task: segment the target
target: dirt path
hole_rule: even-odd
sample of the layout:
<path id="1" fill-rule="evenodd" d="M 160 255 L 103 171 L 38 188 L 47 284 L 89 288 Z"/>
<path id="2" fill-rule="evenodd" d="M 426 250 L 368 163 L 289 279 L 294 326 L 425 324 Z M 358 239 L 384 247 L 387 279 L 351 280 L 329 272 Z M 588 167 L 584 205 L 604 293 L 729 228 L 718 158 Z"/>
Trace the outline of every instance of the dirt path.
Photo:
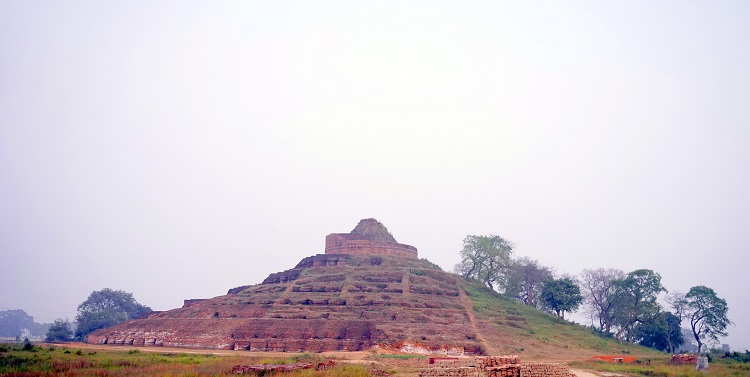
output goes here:
<path id="1" fill-rule="evenodd" d="M 588 370 L 573 369 L 569 370 L 578 377 L 625 377 L 625 375 L 616 373 L 606 372 L 597 372 Z"/>
<path id="2" fill-rule="evenodd" d="M 576 375 L 578 377 L 601 377 L 589 371 L 580 370 L 576 369 L 571 369 L 570 371 Z"/>
<path id="3" fill-rule="evenodd" d="M 469 298 L 466 294 L 464 290 L 459 288 L 459 294 L 460 300 L 464 307 L 470 322 L 472 329 L 476 335 L 478 340 L 480 341 L 486 352 L 490 351 L 488 344 L 480 332 L 476 323 L 477 321 L 474 312 L 473 308 L 473 304 Z"/>

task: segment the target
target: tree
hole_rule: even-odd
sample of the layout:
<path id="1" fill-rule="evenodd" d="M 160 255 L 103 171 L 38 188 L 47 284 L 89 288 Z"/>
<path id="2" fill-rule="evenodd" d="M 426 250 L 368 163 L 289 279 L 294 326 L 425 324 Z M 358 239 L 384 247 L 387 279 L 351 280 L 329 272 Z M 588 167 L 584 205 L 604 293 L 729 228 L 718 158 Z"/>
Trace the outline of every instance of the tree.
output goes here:
<path id="1" fill-rule="evenodd" d="M 537 308 L 541 308 L 541 301 L 539 298 L 545 281 L 553 279 L 553 270 L 538 263 L 538 261 L 525 257 L 512 260 L 509 270 L 508 279 L 504 293 L 508 296 L 514 298 L 527 305 Z"/>
<path id="2" fill-rule="evenodd" d="M 22 335 L 23 329 L 30 329 L 34 322 L 33 318 L 24 311 L 20 309 L 10 310 L 0 311 L 0 336 L 13 337 L 18 337 Z"/>
<path id="3" fill-rule="evenodd" d="M 28 330 L 28 333 L 35 336 L 43 336 L 50 324 L 42 324 L 35 322 L 33 317 L 28 314 L 23 310 L 19 309 L 14 310 L 8 310 L 0 311 L 0 336 L 13 337 L 19 337 L 23 334 L 24 330 Z"/>
<path id="4" fill-rule="evenodd" d="M 496 235 L 483 236 L 469 235 L 463 241 L 463 247 L 460 253 L 461 257 L 461 261 L 454 267 L 455 271 L 467 279 L 471 278 L 476 279 L 487 285 L 491 289 L 495 290 L 496 283 L 500 288 L 505 286 L 507 275 L 506 271 L 509 266 L 513 246 L 510 242 Z"/>
<path id="5" fill-rule="evenodd" d="M 584 269 L 581 275 L 581 280 L 584 293 L 585 302 L 597 317 L 599 321 L 600 330 L 610 334 L 613 323 L 613 311 L 615 307 L 616 288 L 614 282 L 625 278 L 625 274 L 622 270 L 600 268 L 593 270 Z"/>
<path id="6" fill-rule="evenodd" d="M 726 330 L 727 326 L 733 323 L 727 317 L 728 306 L 725 300 L 718 297 L 713 289 L 703 286 L 695 286 L 690 289 L 685 298 L 687 304 L 686 315 L 690 322 L 692 333 L 697 343 L 698 351 L 700 353 L 704 340 L 711 340 L 718 341 L 718 337 L 727 335 Z"/>
<path id="7" fill-rule="evenodd" d="M 96 330 L 114 325 L 130 319 L 139 318 L 153 311 L 149 307 L 139 304 L 134 298 L 132 294 L 119 290 L 114 290 L 107 288 L 98 291 L 93 291 L 85 301 L 78 306 L 78 312 L 76 319 L 78 326 L 75 334 L 77 338 L 84 339 L 90 333 Z"/>
<path id="8" fill-rule="evenodd" d="M 580 305 L 583 299 L 580 293 L 580 289 L 574 280 L 568 277 L 563 277 L 565 278 L 549 280 L 544 283 L 541 294 L 541 298 L 544 306 L 556 314 L 558 318 L 564 319 L 564 313 L 575 311 Z"/>
<path id="9" fill-rule="evenodd" d="M 668 293 L 665 300 L 674 313 L 680 320 L 684 319 L 687 311 L 687 301 L 685 297 L 685 294 L 679 291 L 676 291 Z"/>
<path id="10" fill-rule="evenodd" d="M 66 319 L 56 319 L 50 327 L 47 332 L 45 337 L 45 341 L 51 342 L 56 341 L 68 341 L 72 339 L 73 333 L 72 327 L 70 322 Z"/>
<path id="11" fill-rule="evenodd" d="M 615 336 L 619 339 L 625 334 L 627 334 L 627 340 L 631 342 L 633 341 L 635 327 L 642 322 L 653 319 L 660 313 L 660 308 L 657 302 L 657 295 L 666 290 L 661 284 L 661 276 L 657 273 L 651 270 L 645 269 L 640 269 L 635 271 L 628 273 L 624 279 L 618 279 L 613 282 L 615 289 L 615 305 L 613 322 L 620 327 Z"/>
<path id="12" fill-rule="evenodd" d="M 644 346 L 654 348 L 663 351 L 667 351 L 673 353 L 683 342 L 680 324 L 681 322 L 679 318 L 670 312 L 662 312 L 657 317 L 641 323 L 635 328 L 634 337 L 639 344 Z"/>
<path id="13" fill-rule="evenodd" d="M 677 353 L 697 353 L 697 345 L 694 340 L 692 330 L 685 328 L 681 328 L 681 334 L 683 341 L 682 345 L 677 348 Z"/>

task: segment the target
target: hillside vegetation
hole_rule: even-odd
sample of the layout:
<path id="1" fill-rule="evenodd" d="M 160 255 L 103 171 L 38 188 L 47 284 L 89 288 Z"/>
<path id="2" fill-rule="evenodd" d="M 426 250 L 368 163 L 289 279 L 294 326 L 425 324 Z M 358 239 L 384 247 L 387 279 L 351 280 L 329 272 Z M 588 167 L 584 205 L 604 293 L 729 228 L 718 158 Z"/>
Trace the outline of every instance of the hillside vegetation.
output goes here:
<path id="1" fill-rule="evenodd" d="M 583 326 L 558 319 L 554 316 L 496 293 L 477 282 L 465 281 L 461 278 L 464 288 L 473 305 L 478 329 L 484 338 L 489 354 L 519 354 L 524 360 L 535 359 L 571 359 L 586 358 L 599 354 L 629 354 L 646 358 L 664 354 L 655 350 L 625 342 L 621 343 L 613 339 L 600 337 Z"/>

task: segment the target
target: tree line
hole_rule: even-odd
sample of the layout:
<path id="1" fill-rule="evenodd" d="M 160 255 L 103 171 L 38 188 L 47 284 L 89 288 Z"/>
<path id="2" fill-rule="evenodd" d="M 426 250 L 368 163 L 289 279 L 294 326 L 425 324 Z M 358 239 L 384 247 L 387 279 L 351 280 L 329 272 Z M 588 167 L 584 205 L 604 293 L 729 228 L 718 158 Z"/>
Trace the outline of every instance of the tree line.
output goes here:
<path id="1" fill-rule="evenodd" d="M 553 270 L 530 258 L 513 256 L 513 243 L 496 235 L 469 235 L 463 241 L 459 262 L 453 271 L 467 279 L 477 280 L 489 288 L 529 306 L 549 312 L 564 320 L 564 314 L 577 311 L 582 306 L 599 325 L 591 325 L 601 335 L 639 344 L 664 351 L 675 352 L 685 341 L 682 334 L 683 323 L 688 326 L 700 352 L 704 343 L 727 335 L 726 329 L 731 323 L 727 316 L 728 307 L 725 300 L 717 296 L 713 289 L 703 286 L 692 287 L 687 293 L 674 292 L 666 295 L 666 306 L 658 302 L 659 295 L 668 292 L 661 282 L 661 276 L 653 270 L 643 269 L 627 272 L 611 268 L 587 269 L 577 276 L 564 275 L 557 277 Z"/>
<path id="2" fill-rule="evenodd" d="M 74 323 L 67 319 L 60 318 L 55 320 L 47 332 L 45 341 L 53 341 L 85 340 L 88 334 L 99 329 L 112 326 L 130 319 L 141 318 L 153 312 L 150 308 L 139 303 L 135 300 L 132 294 L 124 291 L 105 288 L 99 291 L 92 292 L 87 299 L 78 306 L 76 318 Z"/>

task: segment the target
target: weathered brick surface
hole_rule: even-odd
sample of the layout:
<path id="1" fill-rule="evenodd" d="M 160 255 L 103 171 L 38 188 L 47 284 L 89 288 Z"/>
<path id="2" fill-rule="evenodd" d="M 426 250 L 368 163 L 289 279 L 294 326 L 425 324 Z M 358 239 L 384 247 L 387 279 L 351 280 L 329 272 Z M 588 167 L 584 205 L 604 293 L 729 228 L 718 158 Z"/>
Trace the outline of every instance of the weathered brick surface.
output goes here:
<path id="1" fill-rule="evenodd" d="M 453 296 L 460 289 L 454 276 L 438 270 L 430 270 L 430 266 L 419 260 L 378 256 L 334 255 L 322 254 L 304 259 L 299 265 L 297 279 L 283 282 L 279 279 L 263 284 L 237 288 L 232 294 L 201 300 L 187 300 L 182 308 L 152 314 L 149 318 L 132 321 L 95 332 L 89 336 L 89 343 L 148 345 L 196 348 L 243 349 L 258 351 L 275 350 L 313 352 L 333 350 L 366 350 L 376 345 L 389 349 L 427 354 L 460 355 L 466 354 L 475 355 L 483 352 L 462 303 Z M 417 294 L 409 288 L 409 280 L 418 286 L 435 287 Z M 316 261 L 327 261 L 325 265 L 316 265 Z M 327 265 L 334 260 L 337 265 Z"/>
<path id="2" fill-rule="evenodd" d="M 227 295 L 206 299 L 187 299 L 181 308 L 152 314 L 147 318 L 127 322 L 91 333 L 88 340 L 93 343 L 164 346 L 193 348 L 242 349 L 258 351 L 310 352 L 344 350 L 353 351 L 369 349 L 375 346 L 405 352 L 450 355 L 478 355 L 485 352 L 464 305 L 458 298 L 461 287 L 455 276 L 437 269 L 431 264 L 416 258 L 416 248 L 408 258 L 377 254 L 319 254 L 305 258 L 290 270 L 271 274 L 260 284 L 242 286 L 230 289 Z M 395 244 L 395 239 L 375 220 L 365 219 L 345 239 L 356 241 L 363 237 L 372 245 Z"/>
<path id="3" fill-rule="evenodd" d="M 327 236 L 325 242 L 325 254 L 384 255 L 393 257 L 414 258 L 418 258 L 418 253 L 416 248 L 412 246 L 403 244 L 399 244 L 381 223 L 374 219 L 362 219 L 352 232 L 348 233 L 332 233 Z"/>
<path id="4" fill-rule="evenodd" d="M 471 367 L 448 367 L 446 368 L 423 368 L 419 369 L 418 374 L 419 377 L 479 377 L 486 376 L 479 368 Z"/>
<path id="5" fill-rule="evenodd" d="M 439 364 L 436 362 L 434 366 L 430 368 L 423 368 L 419 370 L 419 377 L 576 377 L 570 371 L 566 364 L 558 363 L 521 363 L 518 356 L 513 355 L 509 356 L 503 356 L 483 357 L 472 360 L 447 360 Z M 458 367 L 459 363 L 464 364 Z"/>
<path id="6" fill-rule="evenodd" d="M 531 363 L 527 364 L 520 364 L 520 377 L 575 377 L 575 375 L 570 372 L 568 365 L 560 363 Z"/>
<path id="7" fill-rule="evenodd" d="M 520 364 L 520 358 L 516 355 L 510 355 L 506 356 L 496 356 L 480 357 L 476 358 L 481 368 L 490 368 L 497 367 L 505 365 L 514 364 Z"/>
<path id="8" fill-rule="evenodd" d="M 395 257 L 414 258 L 418 258 L 418 252 L 416 248 L 412 246 L 403 244 L 386 242 L 377 242 L 366 240 L 355 240 L 347 239 L 338 234 L 331 234 L 326 237 L 326 243 L 325 254 L 344 254 L 367 255 L 383 255 Z"/>
<path id="9" fill-rule="evenodd" d="M 334 360 L 327 360 L 329 361 L 318 363 L 305 363 L 283 364 L 272 364 L 250 365 L 238 365 L 233 367 L 232 372 L 234 374 L 249 374 L 262 375 L 274 372 L 279 372 L 283 373 L 287 372 L 291 372 L 299 370 L 315 368 L 317 370 L 324 370 L 329 369 L 336 364 Z"/>

